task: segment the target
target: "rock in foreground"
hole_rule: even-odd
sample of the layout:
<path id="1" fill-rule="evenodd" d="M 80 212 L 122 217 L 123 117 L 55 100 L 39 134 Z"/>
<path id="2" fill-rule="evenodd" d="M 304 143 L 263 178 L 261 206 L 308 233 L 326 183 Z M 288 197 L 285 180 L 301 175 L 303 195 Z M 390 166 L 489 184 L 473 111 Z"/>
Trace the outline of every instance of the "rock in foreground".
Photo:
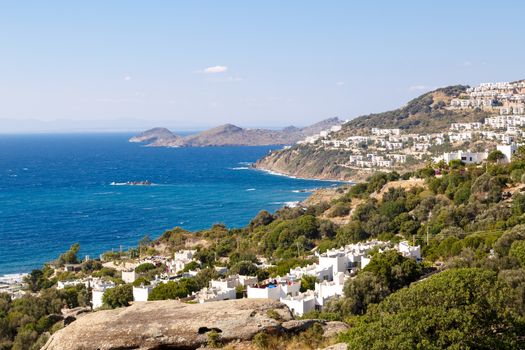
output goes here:
<path id="1" fill-rule="evenodd" d="M 198 304 L 187 304 L 176 301 L 163 301 L 139 303 L 126 308 L 96 312 L 85 316 L 54 334 L 42 349 L 47 350 L 67 350 L 80 349 L 84 350 L 135 349 L 196 349 L 208 341 L 208 333 L 212 330 L 219 332 L 221 339 L 226 342 L 237 340 L 249 340 L 261 330 L 270 333 L 283 331 L 282 322 L 292 319 L 290 312 L 286 306 L 274 301 L 258 299 L 241 299 L 227 301 Z M 268 316 L 268 310 L 275 310 L 283 320 L 276 320 Z"/>

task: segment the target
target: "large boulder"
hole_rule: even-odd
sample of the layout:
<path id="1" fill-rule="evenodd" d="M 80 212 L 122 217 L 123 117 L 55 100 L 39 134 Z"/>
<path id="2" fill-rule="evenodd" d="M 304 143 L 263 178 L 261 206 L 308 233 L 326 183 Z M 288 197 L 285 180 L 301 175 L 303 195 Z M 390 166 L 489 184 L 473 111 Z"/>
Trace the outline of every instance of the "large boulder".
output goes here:
<path id="1" fill-rule="evenodd" d="M 129 307 L 114 310 L 100 311 L 83 316 L 66 327 L 53 334 L 42 350 L 71 350 L 75 349 L 90 350 L 130 349 L 152 350 L 157 349 L 195 349 L 207 343 L 208 333 L 213 330 L 219 333 L 223 342 L 238 340 L 244 341 L 252 339 L 258 332 L 276 333 L 286 331 L 280 324 L 292 319 L 292 315 L 286 306 L 278 302 L 264 299 L 241 299 L 200 304 L 188 304 L 177 301 L 161 301 L 137 303 Z M 278 320 L 268 316 L 268 310 L 273 310 L 279 314 Z M 276 315 L 273 311 L 269 315 Z"/>

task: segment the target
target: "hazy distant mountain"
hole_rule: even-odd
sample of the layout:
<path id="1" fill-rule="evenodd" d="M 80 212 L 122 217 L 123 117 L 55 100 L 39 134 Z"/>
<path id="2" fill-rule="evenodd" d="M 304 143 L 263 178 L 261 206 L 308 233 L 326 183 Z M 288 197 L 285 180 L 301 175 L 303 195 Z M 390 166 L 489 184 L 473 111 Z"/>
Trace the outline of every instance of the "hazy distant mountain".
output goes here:
<path id="1" fill-rule="evenodd" d="M 261 145 L 292 144 L 307 137 L 318 133 L 335 125 L 341 125 L 342 121 L 337 118 L 330 118 L 307 127 L 301 128 L 290 126 L 280 130 L 242 128 L 231 124 L 226 124 L 195 134 L 182 137 L 174 134 L 166 128 L 154 128 L 146 131 L 128 140 L 131 142 L 143 142 L 152 147 L 176 147 L 187 146 L 192 147 L 215 146 L 240 145 L 255 146 Z"/>

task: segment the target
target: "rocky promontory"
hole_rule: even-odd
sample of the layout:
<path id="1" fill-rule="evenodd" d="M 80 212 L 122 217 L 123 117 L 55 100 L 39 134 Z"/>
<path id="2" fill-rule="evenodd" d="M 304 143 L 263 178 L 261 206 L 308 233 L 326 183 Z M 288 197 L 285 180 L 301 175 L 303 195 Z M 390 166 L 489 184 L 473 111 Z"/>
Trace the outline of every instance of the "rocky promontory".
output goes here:
<path id="1" fill-rule="evenodd" d="M 293 317 L 286 306 L 276 301 L 261 299 L 239 299 L 234 300 L 196 304 L 190 304 L 172 300 L 137 303 L 127 308 L 94 312 L 83 316 L 58 332 L 54 333 L 42 349 L 47 350 L 68 350 L 81 349 L 85 350 L 136 349 L 195 349 L 207 344 L 209 332 L 215 331 L 223 342 L 240 341 L 250 341 L 258 332 L 274 333 L 294 331 L 298 326 L 289 324 Z"/>

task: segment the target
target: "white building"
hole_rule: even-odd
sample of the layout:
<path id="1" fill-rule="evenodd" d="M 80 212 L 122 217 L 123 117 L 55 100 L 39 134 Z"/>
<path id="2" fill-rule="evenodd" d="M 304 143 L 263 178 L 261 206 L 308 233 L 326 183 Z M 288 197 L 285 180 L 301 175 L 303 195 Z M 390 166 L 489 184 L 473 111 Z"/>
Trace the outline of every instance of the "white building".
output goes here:
<path id="1" fill-rule="evenodd" d="M 89 282 L 85 282 L 84 280 L 69 280 L 67 281 L 58 281 L 57 284 L 57 289 L 61 290 L 62 289 L 78 285 L 86 285 L 86 287 L 89 287 Z"/>
<path id="2" fill-rule="evenodd" d="M 290 309 L 292 313 L 298 316 L 301 316 L 306 313 L 310 311 L 315 310 L 316 300 L 314 291 L 309 290 L 303 293 L 301 293 L 295 296 L 287 296 L 280 299 L 281 303 L 285 304 Z"/>
<path id="3" fill-rule="evenodd" d="M 519 147 L 519 146 L 515 144 L 511 144 L 509 145 L 497 145 L 497 150 L 499 150 L 505 157 L 504 161 L 506 162 L 510 162 L 512 158 L 512 157 Z"/>
<path id="4" fill-rule="evenodd" d="M 153 288 L 151 285 L 145 285 L 147 286 L 133 287 L 133 298 L 135 302 L 143 302 L 148 301 L 149 295 L 151 292 Z"/>
<path id="5" fill-rule="evenodd" d="M 193 258 L 196 252 L 196 250 L 180 250 L 174 254 L 174 259 L 173 264 L 175 272 L 178 272 L 184 269 L 185 265 L 193 261 Z"/>
<path id="6" fill-rule="evenodd" d="M 272 285 L 247 287 L 247 298 L 251 299 L 255 298 L 268 299 L 276 300 L 280 300 L 281 297 L 285 295 L 281 289 L 281 285 L 273 285 Z"/>
<path id="7" fill-rule="evenodd" d="M 363 269 L 370 263 L 371 259 L 370 257 L 366 256 L 362 256 L 360 262 L 360 268 Z"/>
<path id="8" fill-rule="evenodd" d="M 134 269 L 133 270 L 127 271 L 122 271 L 121 277 L 124 282 L 127 283 L 133 283 L 136 279 L 136 273 Z"/>
<path id="9" fill-rule="evenodd" d="M 232 277 L 230 277 L 222 279 L 212 280 L 210 282 L 210 286 L 211 288 L 215 288 L 219 290 L 235 289 L 240 283 L 239 282 L 239 278 L 236 276 Z"/>
<path id="10" fill-rule="evenodd" d="M 343 273 L 340 272 L 335 276 L 333 281 L 325 281 L 315 284 L 315 288 L 316 302 L 320 307 L 323 307 L 326 301 L 331 298 L 338 296 L 342 296 L 344 293 L 344 285 L 346 281 L 349 277 Z"/>
<path id="11" fill-rule="evenodd" d="M 406 241 L 401 241 L 396 247 L 399 253 L 406 257 L 411 258 L 418 260 L 421 260 L 421 257 L 420 246 L 410 246 L 408 242 Z"/>
<path id="12" fill-rule="evenodd" d="M 319 255 L 319 266 L 324 267 L 331 267 L 333 276 L 329 279 L 332 280 L 334 276 L 340 272 L 346 272 L 348 269 L 348 258 L 344 252 L 331 250 Z M 320 282 L 324 279 L 319 279 Z"/>
<path id="13" fill-rule="evenodd" d="M 103 304 L 103 296 L 106 290 L 110 289 L 115 287 L 115 283 L 111 282 L 100 281 L 93 286 L 92 295 L 92 309 L 96 309 L 102 306 Z"/>
<path id="14" fill-rule="evenodd" d="M 195 299 L 200 303 L 210 302 L 212 301 L 229 300 L 236 299 L 236 289 L 234 288 L 221 289 L 214 287 L 204 288 L 195 294 Z"/>
<path id="15" fill-rule="evenodd" d="M 333 273 L 332 266 L 321 266 L 317 264 L 312 264 L 304 267 L 297 267 L 290 270 L 289 275 L 293 276 L 297 279 L 301 279 L 305 275 L 312 276 L 316 277 L 318 281 L 329 280 L 333 279 Z"/>
<path id="16" fill-rule="evenodd" d="M 258 283 L 258 278 L 255 276 L 251 276 L 239 275 L 238 277 L 240 285 L 245 287 L 248 286 L 252 286 Z"/>
<path id="17" fill-rule="evenodd" d="M 393 129 L 374 128 L 372 128 L 371 131 L 372 134 L 380 136 L 395 135 L 400 135 L 401 131 L 399 128 Z"/>
<path id="18" fill-rule="evenodd" d="M 469 150 L 465 151 L 461 151 L 454 152 L 447 152 L 443 154 L 443 159 L 447 164 L 453 160 L 459 160 L 466 164 L 473 164 L 480 163 L 486 160 L 488 156 L 488 152 L 470 152 Z"/>
<path id="19" fill-rule="evenodd" d="M 271 283 L 264 285 L 260 286 L 256 285 L 247 287 L 247 298 L 258 298 L 278 300 L 281 298 L 285 298 L 287 295 L 294 296 L 298 295 L 300 288 L 301 284 L 300 280 L 296 280 L 285 278 L 280 278 L 279 280 L 275 280 Z"/>

